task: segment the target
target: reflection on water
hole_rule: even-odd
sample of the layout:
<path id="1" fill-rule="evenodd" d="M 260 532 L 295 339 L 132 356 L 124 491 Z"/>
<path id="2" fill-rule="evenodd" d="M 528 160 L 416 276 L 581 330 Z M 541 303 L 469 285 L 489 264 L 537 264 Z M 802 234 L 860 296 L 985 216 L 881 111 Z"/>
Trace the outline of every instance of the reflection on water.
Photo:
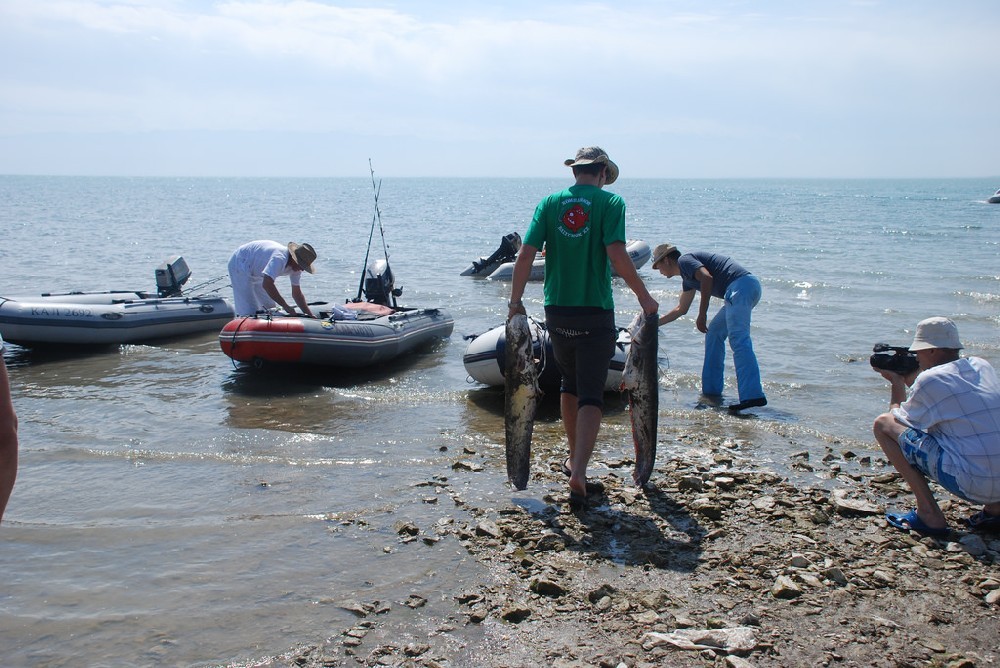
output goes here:
<path id="1" fill-rule="evenodd" d="M 381 199 L 393 269 L 407 305 L 446 307 L 456 320 L 453 337 L 386 365 L 366 370 L 288 369 L 259 373 L 236 367 L 220 350 L 217 333 L 80 352 L 9 347 L 5 354 L 20 422 L 21 470 L 1 531 L 0 570 L 6 574 L 0 617 L 0 646 L 9 665 L 188 665 L 256 657 L 315 641 L 354 622 L 335 602 L 345 598 L 400 600 L 417 590 L 434 606 L 447 606 L 448 592 L 481 575 L 455 540 L 402 545 L 393 526 L 403 518 L 430 532 L 438 521 L 464 517 L 451 492 L 491 508 L 512 502 L 504 467 L 503 390 L 470 384 L 462 362 L 466 334 L 485 332 L 504 320 L 510 286 L 458 276 L 471 260 L 495 248 L 498 237 L 525 224 L 539 198 L 565 183 L 561 180 L 404 179 L 385 182 Z M 888 391 L 864 361 L 877 340 L 906 341 L 927 313 L 958 314 L 966 350 L 999 364 L 1000 278 L 982 267 L 998 267 L 1000 208 L 972 205 L 967 193 L 988 190 L 975 181 L 685 181 L 625 180 L 619 190 L 629 204 L 630 237 L 729 253 L 761 277 L 765 294 L 754 314 L 753 333 L 769 403 L 751 418 L 697 407 L 704 339 L 690 315 L 662 328 L 658 463 L 678 455 L 715 466 L 703 439 L 721 442 L 727 453 L 823 485 L 818 473 L 789 471 L 790 448 L 820 457 L 846 449 L 875 452 L 870 432 L 874 406 L 883 406 Z M 340 302 L 356 293 L 371 219 L 370 183 L 365 179 L 102 179 L 0 177 L 0 220 L 7 221 L 4 254 L 35 259 L 0 276 L 0 295 L 115 287 L 78 284 L 96 265 L 115 269 L 114 285 L 145 284 L 160 258 L 182 253 L 201 278 L 224 274 L 229 252 L 249 238 L 285 238 L 283 221 L 295 221 L 296 235 L 315 240 L 322 271 L 303 279 L 305 294 Z M 594 475 L 629 479 L 633 445 L 624 397 L 608 392 L 593 464 Z M 532 446 L 532 470 L 557 470 L 567 451 L 554 392 L 541 403 Z M 680 287 L 645 267 L 639 272 L 664 310 L 676 303 Z M 544 495 L 565 486 L 533 481 L 516 502 L 545 513 Z M 631 322 L 637 305 L 623 281 L 613 280 L 617 322 Z M 542 285 L 530 284 L 524 298 L 531 316 L 542 318 Z M 885 257 L 936 256 L 916 275 L 906 263 L 885 264 Z M 37 244 L 38 229 L 59 239 L 59 244 Z"/>

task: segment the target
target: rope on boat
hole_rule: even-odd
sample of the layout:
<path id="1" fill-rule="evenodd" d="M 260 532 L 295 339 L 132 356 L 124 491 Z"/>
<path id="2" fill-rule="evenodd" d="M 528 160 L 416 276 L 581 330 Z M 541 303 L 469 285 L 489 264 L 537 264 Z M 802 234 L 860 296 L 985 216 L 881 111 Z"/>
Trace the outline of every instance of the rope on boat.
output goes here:
<path id="1" fill-rule="evenodd" d="M 249 317 L 244 316 L 239 323 L 234 329 L 232 333 L 231 347 L 230 352 L 234 354 L 230 355 L 234 370 L 238 370 L 237 360 L 234 355 L 237 342 L 237 335 L 241 327 L 245 324 Z"/>

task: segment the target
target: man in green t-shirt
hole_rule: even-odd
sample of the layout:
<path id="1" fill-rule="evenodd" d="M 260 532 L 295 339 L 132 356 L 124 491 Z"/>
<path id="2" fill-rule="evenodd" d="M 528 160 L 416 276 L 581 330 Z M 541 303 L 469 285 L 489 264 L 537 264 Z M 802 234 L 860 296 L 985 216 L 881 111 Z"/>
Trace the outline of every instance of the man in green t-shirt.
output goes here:
<path id="1" fill-rule="evenodd" d="M 640 278 L 626 250 L 625 223 L 625 203 L 619 195 L 602 190 L 618 178 L 619 168 L 600 147 L 584 147 L 563 164 L 573 168 L 575 184 L 543 199 L 538 205 L 515 262 L 508 318 L 525 310 L 521 300 L 538 249 L 545 248 L 544 304 L 546 323 L 557 364 L 562 376 L 560 392 L 561 414 L 569 445 L 569 456 L 564 466 L 570 477 L 570 505 L 575 508 L 585 506 L 587 491 L 586 472 L 603 416 L 603 392 L 617 337 L 611 281 L 611 267 L 622 278 L 637 297 L 644 314 L 655 314 L 659 307 Z"/>

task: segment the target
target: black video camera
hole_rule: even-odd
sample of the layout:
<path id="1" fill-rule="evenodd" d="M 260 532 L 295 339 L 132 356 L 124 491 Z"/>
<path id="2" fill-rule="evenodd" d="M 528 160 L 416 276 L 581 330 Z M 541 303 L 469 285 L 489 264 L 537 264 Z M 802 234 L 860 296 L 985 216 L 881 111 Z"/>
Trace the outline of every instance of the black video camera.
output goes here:
<path id="1" fill-rule="evenodd" d="M 873 348 L 873 353 L 870 358 L 870 363 L 873 368 L 890 371 L 905 376 L 919 368 L 917 357 L 906 347 L 893 346 L 883 343 L 878 343 Z"/>

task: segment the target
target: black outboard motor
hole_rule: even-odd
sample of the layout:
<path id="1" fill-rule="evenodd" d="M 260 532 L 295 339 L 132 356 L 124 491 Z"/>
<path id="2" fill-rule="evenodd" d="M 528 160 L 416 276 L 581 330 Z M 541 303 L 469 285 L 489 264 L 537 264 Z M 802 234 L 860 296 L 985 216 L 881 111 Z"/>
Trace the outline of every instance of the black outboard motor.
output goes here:
<path id="1" fill-rule="evenodd" d="M 182 287 L 192 274 L 182 256 L 172 256 L 155 270 L 155 276 L 158 296 L 162 298 L 182 296 Z"/>
<path id="2" fill-rule="evenodd" d="M 396 309 L 396 298 L 402 294 L 402 288 L 394 288 L 394 278 L 386 260 L 380 259 L 370 263 L 366 269 L 364 281 L 364 293 L 368 302 L 379 304 Z"/>
<path id="3" fill-rule="evenodd" d="M 500 245 L 494 253 L 486 259 L 482 258 L 478 261 L 473 261 L 473 266 L 471 274 L 478 274 L 485 271 L 488 267 L 490 272 L 500 264 L 514 260 L 522 244 L 522 240 L 520 236 L 516 231 L 503 236 Z"/>
<path id="4" fill-rule="evenodd" d="M 513 260 L 516 256 L 522 244 L 522 240 L 520 236 L 516 231 L 503 236 L 499 247 L 490 258 L 487 259 L 487 264 L 497 261 L 507 262 Z"/>

